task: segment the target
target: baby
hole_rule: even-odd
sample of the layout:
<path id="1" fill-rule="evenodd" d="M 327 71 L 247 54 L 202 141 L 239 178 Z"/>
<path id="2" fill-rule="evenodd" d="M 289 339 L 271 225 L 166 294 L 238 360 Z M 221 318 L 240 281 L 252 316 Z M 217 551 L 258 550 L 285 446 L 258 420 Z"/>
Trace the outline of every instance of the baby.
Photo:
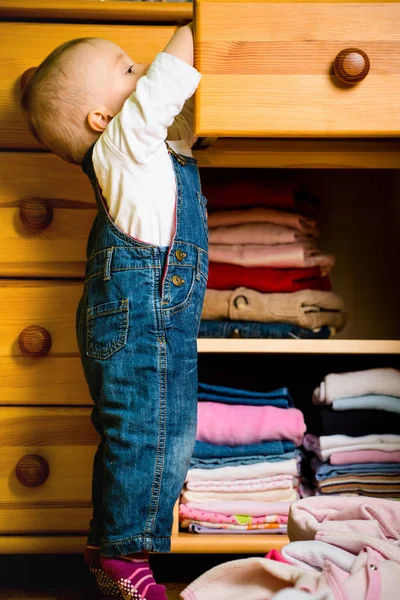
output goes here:
<path id="1" fill-rule="evenodd" d="M 197 337 L 208 271 L 208 239 L 206 203 L 201 191 L 197 166 L 190 149 L 193 142 L 191 100 L 201 76 L 193 66 L 192 24 L 180 28 L 150 66 L 136 63 L 112 41 L 88 38 L 69 41 L 55 49 L 36 70 L 31 69 L 25 78 L 21 103 L 32 132 L 46 147 L 66 160 L 80 165 L 93 185 L 98 211 L 88 239 L 85 283 L 76 318 L 77 340 L 85 376 L 94 404 L 91 420 L 101 439 L 94 459 L 92 492 L 93 512 L 85 557 L 103 593 L 121 595 L 126 600 L 166 600 L 164 587 L 155 583 L 148 562 L 148 551 L 169 552 L 174 506 L 184 482 L 195 441 L 197 404 Z"/>

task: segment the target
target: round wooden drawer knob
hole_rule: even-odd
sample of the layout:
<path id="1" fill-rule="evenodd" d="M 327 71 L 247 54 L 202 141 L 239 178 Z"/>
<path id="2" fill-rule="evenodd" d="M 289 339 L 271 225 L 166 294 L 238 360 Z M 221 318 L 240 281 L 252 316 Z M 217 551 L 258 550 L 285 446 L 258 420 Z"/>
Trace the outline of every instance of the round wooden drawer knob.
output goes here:
<path id="1" fill-rule="evenodd" d="M 49 475 L 49 466 L 46 460 L 39 455 L 26 455 L 19 460 L 15 469 L 16 477 L 21 484 L 27 487 L 37 487 L 43 484 L 47 479 Z"/>
<path id="2" fill-rule="evenodd" d="M 361 81 L 366 78 L 370 69 L 370 62 L 366 53 L 360 49 L 354 48 L 347 48 L 340 52 L 335 59 L 334 64 L 334 70 L 336 75 L 341 82 L 352 85 Z"/>
<path id="3" fill-rule="evenodd" d="M 21 203 L 20 208 L 20 218 L 23 224 L 28 228 L 35 231 L 40 231 L 45 229 L 49 226 L 53 219 L 53 211 L 52 207 L 43 201 L 39 200 L 26 200 Z"/>
<path id="4" fill-rule="evenodd" d="M 22 352 L 33 356 L 44 356 L 50 351 L 52 344 L 52 339 L 50 333 L 43 327 L 34 325 L 26 328 L 20 333 L 18 340 L 19 345 Z"/>

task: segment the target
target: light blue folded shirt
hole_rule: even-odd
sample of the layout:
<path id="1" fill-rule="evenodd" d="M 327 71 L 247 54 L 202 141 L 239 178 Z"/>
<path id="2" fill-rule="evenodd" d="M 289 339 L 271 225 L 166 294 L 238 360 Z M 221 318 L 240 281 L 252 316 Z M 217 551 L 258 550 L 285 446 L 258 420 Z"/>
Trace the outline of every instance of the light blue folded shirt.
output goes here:
<path id="1" fill-rule="evenodd" d="M 346 398 L 341 398 L 333 400 L 332 407 L 335 411 L 355 410 L 360 409 L 383 410 L 400 414 L 400 398 L 398 397 L 383 395 L 367 395 L 363 396 Z"/>

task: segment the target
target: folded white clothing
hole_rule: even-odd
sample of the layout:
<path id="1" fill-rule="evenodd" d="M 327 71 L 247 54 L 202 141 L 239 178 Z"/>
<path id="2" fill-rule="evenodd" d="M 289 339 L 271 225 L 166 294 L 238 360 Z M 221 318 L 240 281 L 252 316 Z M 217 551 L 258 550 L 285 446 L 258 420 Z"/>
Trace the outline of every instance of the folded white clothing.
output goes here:
<path id="1" fill-rule="evenodd" d="M 400 450 L 400 435 L 390 434 L 374 434 L 363 436 L 354 437 L 343 435 L 333 435 L 317 437 L 311 434 L 305 434 L 303 442 L 304 446 L 307 450 L 312 451 L 317 454 L 322 461 L 327 461 L 334 452 L 342 452 L 362 450 L 381 450 L 391 452 Z"/>
<path id="2" fill-rule="evenodd" d="M 316 596 L 307 592 L 295 588 L 289 587 L 278 592 L 271 597 L 271 600 L 318 600 Z M 326 599 L 324 600 L 329 600 L 325 595 L 321 600 Z"/>
<path id="3" fill-rule="evenodd" d="M 221 491 L 225 492 L 250 491 L 257 491 L 290 487 L 297 486 L 299 482 L 298 479 L 290 475 L 277 475 L 269 477 L 253 479 L 237 480 L 220 480 L 186 481 L 186 489 L 197 491 Z"/>
<path id="4" fill-rule="evenodd" d="M 371 394 L 379 394 L 391 396 L 400 396 L 400 371 L 392 368 L 380 368 L 354 372 L 340 373 L 335 373 L 327 375 L 321 383 L 314 391 L 312 399 L 315 404 L 331 404 L 335 399 L 361 396 Z"/>
<path id="5" fill-rule="evenodd" d="M 338 434 L 336 435 L 320 436 L 319 441 L 321 450 L 334 449 L 338 451 L 342 451 L 343 446 L 365 446 L 385 444 L 392 444 L 397 445 L 397 450 L 400 450 L 400 435 L 390 434 L 373 434 L 355 437 Z"/>
<path id="6" fill-rule="evenodd" d="M 291 486 L 290 488 L 263 491 L 249 492 L 197 492 L 186 490 L 182 491 L 182 498 L 187 501 L 198 502 L 205 502 L 217 500 L 253 500 L 265 502 L 295 501 L 298 497 L 297 493 Z"/>
<path id="7" fill-rule="evenodd" d="M 206 501 L 200 502 L 188 501 L 184 498 L 181 498 L 181 502 L 190 508 L 229 516 L 234 515 L 261 516 L 274 515 L 279 515 L 288 516 L 291 503 L 290 501 L 275 502 L 267 501 L 269 502 L 247 500 L 243 501 L 223 501 L 219 500 L 215 501 Z"/>
<path id="8" fill-rule="evenodd" d="M 281 549 L 281 554 L 290 564 L 314 571 L 322 571 L 325 561 L 328 560 L 347 572 L 350 572 L 355 556 L 351 553 L 347 551 L 327 543 L 315 540 L 308 541 L 296 541 L 288 544 Z"/>
<path id="9" fill-rule="evenodd" d="M 217 480 L 249 479 L 266 477 L 280 474 L 285 475 L 285 474 L 294 476 L 298 474 L 298 461 L 294 458 L 292 459 L 273 462 L 263 462 L 246 465 L 230 466 L 212 469 L 193 468 L 189 470 L 186 477 L 186 481 Z"/>

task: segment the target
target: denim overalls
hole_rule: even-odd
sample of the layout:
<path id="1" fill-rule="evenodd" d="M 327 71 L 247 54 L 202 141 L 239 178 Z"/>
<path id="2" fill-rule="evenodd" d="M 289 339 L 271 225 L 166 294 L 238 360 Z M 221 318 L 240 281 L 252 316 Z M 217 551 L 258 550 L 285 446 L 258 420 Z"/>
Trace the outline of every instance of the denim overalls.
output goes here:
<path id="1" fill-rule="evenodd" d="M 133 238 L 121 231 L 110 218 L 94 172 L 91 148 L 86 155 L 82 167 L 89 177 L 95 191 L 98 212 L 89 235 L 84 292 L 78 306 L 76 323 L 78 344 L 85 375 L 93 401 L 92 421 L 101 439 L 94 461 L 92 493 L 93 513 L 88 541 L 92 545 L 101 544 L 101 553 L 105 556 L 125 555 L 143 550 L 163 552 L 169 551 L 174 506 L 183 485 L 195 442 L 197 409 L 197 338 L 208 271 L 208 238 L 206 201 L 201 192 L 196 159 L 175 154 L 167 145 L 177 181 L 176 228 L 172 246 L 166 249 Z"/>

